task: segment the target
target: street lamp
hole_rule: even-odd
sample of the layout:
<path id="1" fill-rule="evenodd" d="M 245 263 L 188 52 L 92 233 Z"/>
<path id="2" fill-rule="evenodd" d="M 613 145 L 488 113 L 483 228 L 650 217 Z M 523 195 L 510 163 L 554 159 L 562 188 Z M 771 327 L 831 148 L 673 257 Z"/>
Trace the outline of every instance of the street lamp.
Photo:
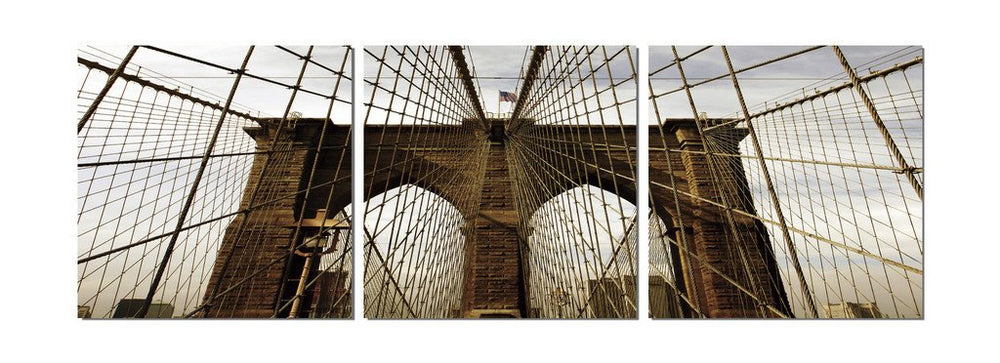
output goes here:
<path id="1" fill-rule="evenodd" d="M 569 294 L 564 291 L 561 287 L 557 287 L 555 290 L 550 293 L 553 305 L 557 307 L 558 318 L 563 318 L 563 307 L 569 303 Z"/>
<path id="2" fill-rule="evenodd" d="M 306 287 L 313 259 L 319 255 L 332 252 L 336 247 L 337 241 L 334 240 L 333 245 L 329 250 L 324 251 L 332 231 L 338 233 L 344 230 L 349 230 L 350 226 L 346 221 L 338 217 L 328 218 L 326 209 L 317 209 L 315 217 L 301 220 L 285 227 L 312 231 L 319 230 L 319 234 L 311 237 L 300 246 L 294 250 L 294 254 L 306 257 L 304 263 L 302 271 L 295 294 L 292 298 L 292 305 L 289 313 L 288 318 L 296 318 L 301 307 L 302 295 Z"/>
<path id="3" fill-rule="evenodd" d="M 301 247 L 302 251 L 298 249 L 294 252 L 298 255 L 304 256 L 305 259 L 300 277 L 289 315 L 289 318 L 296 318 L 300 309 L 302 299 L 301 298 L 306 286 L 308 276 L 311 270 L 312 259 L 318 255 L 326 246 L 328 239 L 331 235 L 329 231 L 323 231 L 319 234 L 309 238 Z"/>

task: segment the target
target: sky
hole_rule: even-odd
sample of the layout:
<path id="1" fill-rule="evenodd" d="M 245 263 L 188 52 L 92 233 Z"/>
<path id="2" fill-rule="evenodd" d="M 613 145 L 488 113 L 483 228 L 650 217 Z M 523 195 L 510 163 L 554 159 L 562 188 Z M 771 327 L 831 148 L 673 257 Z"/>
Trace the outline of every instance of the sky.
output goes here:
<path id="1" fill-rule="evenodd" d="M 156 78 L 157 83 L 172 83 L 183 89 L 195 88 L 195 93 L 208 101 L 223 103 L 232 88 L 233 75 L 226 71 L 178 58 L 148 49 L 140 48 L 130 63 L 132 71 L 140 67 L 170 79 Z M 234 98 L 237 109 L 256 116 L 258 111 L 262 117 L 281 117 L 288 104 L 291 90 L 281 86 L 250 78 L 245 76 Z M 302 68 L 302 61 L 295 56 L 272 46 L 256 46 L 247 67 L 248 73 L 274 80 L 293 86 Z M 247 52 L 247 46 L 167 46 L 161 48 L 233 69 L 240 67 Z M 333 93 L 337 77 L 332 72 L 314 64 L 309 64 L 301 84 L 303 88 L 325 95 Z M 127 54 L 129 46 L 85 46 L 81 48 L 81 57 L 98 61 L 105 66 L 116 67 L 119 59 Z M 329 103 L 327 99 L 300 91 L 290 111 L 300 111 L 304 117 L 325 117 Z M 313 49 L 312 60 L 331 70 L 339 71 L 346 48 L 341 46 L 318 46 Z M 338 102 L 334 107 L 333 118 L 335 123 L 350 124 L 351 109 L 348 103 Z M 352 90 L 350 82 L 345 79 L 337 89 L 337 97 L 349 102 Z M 285 46 L 297 54 L 306 55 L 308 46 Z M 352 63 L 350 58 L 344 66 L 344 72 L 350 76 Z"/>
<path id="2" fill-rule="evenodd" d="M 530 46 L 468 46 L 465 51 L 466 60 L 481 92 L 481 97 L 485 112 L 497 112 L 499 91 L 514 92 L 522 69 L 522 63 L 527 63 L 526 56 L 530 58 Z M 364 58 L 366 72 L 365 77 L 369 81 L 375 79 L 375 71 L 378 67 L 378 61 L 373 57 L 366 54 Z M 383 48 L 379 46 L 366 46 L 366 50 L 380 56 Z M 509 112 L 510 103 L 502 103 L 501 108 L 502 112 Z"/>
<path id="3" fill-rule="evenodd" d="M 799 98 L 803 92 L 809 93 L 818 88 L 822 90 L 846 80 L 843 69 L 831 49 L 827 47 L 739 74 L 740 85 L 743 89 L 746 103 L 752 113 L 762 107 L 765 101 L 772 102 Z M 922 55 L 922 48 L 903 46 L 843 46 L 842 51 L 852 66 L 859 68 L 859 76 L 867 75 L 866 69 L 882 69 L 898 62 Z M 693 91 L 699 107 L 699 112 L 706 112 L 710 118 L 736 116 L 739 111 L 739 105 L 728 77 L 696 87 Z M 652 74 L 673 62 L 674 56 L 669 46 L 650 46 L 649 53 L 650 78 L 656 94 L 679 88 L 682 84 L 675 67 Z M 729 74 L 720 47 L 714 47 L 684 61 L 684 71 L 691 84 L 704 79 Z M 776 57 L 807 48 L 803 46 L 729 46 L 728 50 L 734 69 L 738 70 Z M 678 92 L 675 96 L 660 100 L 662 117 L 692 117 L 684 92 Z M 684 57 L 702 48 L 702 46 L 677 46 L 678 55 Z M 921 87 L 922 77 L 913 77 L 914 87 Z M 887 56 L 893 61 L 888 64 L 882 64 Z M 837 80 L 830 82 L 831 76 Z"/>
<path id="4" fill-rule="evenodd" d="M 484 111 L 498 113 L 511 112 L 514 103 L 506 102 L 499 102 L 499 90 L 516 94 L 517 90 L 518 79 L 521 75 L 522 70 L 530 59 L 530 47 L 518 46 L 470 46 L 466 48 L 467 56 L 474 70 L 470 70 L 476 78 L 477 85 L 482 92 L 480 96 L 485 107 Z M 504 79 L 490 79 L 495 77 Z"/>
<path id="5" fill-rule="evenodd" d="M 601 123 L 598 114 L 603 115 L 605 124 L 636 124 L 635 81 L 625 82 L 616 87 L 618 99 L 623 105 L 617 108 L 607 108 L 614 102 L 614 95 L 606 89 L 609 83 L 607 67 L 601 68 L 605 51 L 610 59 L 611 76 L 617 83 L 635 76 L 634 67 L 630 67 L 628 61 L 630 55 L 633 63 L 638 61 L 634 47 L 630 47 L 630 52 L 616 54 L 623 46 L 604 46 L 600 48 L 589 48 L 593 53 L 591 60 L 592 64 L 587 64 L 583 47 L 571 47 L 565 50 L 561 46 L 552 45 L 546 59 L 554 61 L 554 54 L 561 54 L 565 51 L 580 52 L 580 56 L 575 60 L 582 63 L 578 72 L 572 67 L 569 84 L 576 84 L 575 79 L 588 76 L 594 68 L 596 82 L 588 81 L 572 90 L 578 99 L 593 95 L 595 86 L 598 90 L 606 90 L 600 94 L 601 105 L 607 109 L 592 115 L 592 120 L 580 119 L 575 121 L 582 123 Z M 520 97 L 518 86 L 521 73 L 530 60 L 533 46 L 465 46 L 464 53 L 474 80 L 485 113 L 509 113 L 515 105 L 511 102 L 498 102 L 500 91 L 511 92 Z M 403 50 L 403 46 L 389 46 L 385 62 L 378 61 L 377 57 L 382 57 L 384 46 L 365 46 L 366 52 L 363 56 L 366 81 L 375 83 L 380 63 L 396 68 L 400 59 L 394 53 Z M 364 118 L 367 124 L 375 124 L 404 122 L 409 123 L 412 119 L 401 121 L 401 116 L 393 114 L 386 118 L 385 111 L 378 108 L 366 109 Z M 395 83 L 395 75 L 391 74 L 387 67 L 382 67 L 383 72 L 379 81 L 381 87 L 403 89 L 411 84 L 405 80 Z M 377 90 L 373 102 L 381 108 L 388 108 L 392 99 L 385 90 Z M 366 82 L 364 98 L 367 103 L 374 89 Z M 404 103 L 397 101 L 393 103 L 393 110 L 403 112 Z M 538 120 L 542 124 L 566 119 L 555 115 L 548 115 L 554 118 L 550 120 Z M 408 80 L 412 68 L 403 62 L 403 73 Z M 414 45 L 407 50 L 407 60 L 412 62 Z M 598 108 L 594 99 L 590 99 L 588 105 L 590 111 Z M 539 78 L 558 76 L 567 77 L 561 74 L 538 74 Z M 623 112 L 620 121 L 617 115 L 618 111 Z M 430 47 L 435 51 L 440 52 L 440 47 Z M 427 57 L 423 48 L 421 58 Z M 547 115 L 542 111 L 537 111 L 542 113 L 534 116 Z M 413 114 L 417 112 L 411 110 L 406 114 Z M 585 111 L 580 105 L 578 112 Z"/>

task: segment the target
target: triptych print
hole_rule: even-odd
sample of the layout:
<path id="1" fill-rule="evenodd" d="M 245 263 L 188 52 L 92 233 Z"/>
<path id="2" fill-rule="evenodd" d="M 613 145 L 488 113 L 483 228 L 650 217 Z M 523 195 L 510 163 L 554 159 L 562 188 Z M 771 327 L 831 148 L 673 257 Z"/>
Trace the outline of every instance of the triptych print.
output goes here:
<path id="1" fill-rule="evenodd" d="M 77 217 L 78 240 L 77 304 L 80 318 L 557 319 L 802 318 L 923 318 L 923 48 L 903 46 L 481 46 L 399 46 L 82 47 L 78 52 Z"/>

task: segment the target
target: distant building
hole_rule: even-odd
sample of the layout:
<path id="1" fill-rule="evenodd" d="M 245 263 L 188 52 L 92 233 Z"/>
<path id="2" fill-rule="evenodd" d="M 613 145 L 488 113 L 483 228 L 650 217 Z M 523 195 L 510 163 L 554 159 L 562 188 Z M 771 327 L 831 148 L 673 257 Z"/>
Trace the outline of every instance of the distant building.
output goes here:
<path id="1" fill-rule="evenodd" d="M 589 300 L 589 305 L 596 318 L 636 318 L 636 280 L 635 276 L 625 275 L 619 279 L 613 278 L 596 279 L 588 280 Z"/>
<path id="2" fill-rule="evenodd" d="M 662 276 L 656 275 L 650 275 L 648 280 L 649 290 L 649 305 L 650 309 L 649 313 L 652 318 L 683 318 L 682 314 L 679 295 L 672 285 L 669 284 Z"/>
<path id="3" fill-rule="evenodd" d="M 393 318 L 401 318 L 410 317 L 406 311 L 403 303 L 404 299 L 402 294 L 395 289 L 387 288 L 391 283 L 389 278 L 390 274 L 385 267 L 379 267 L 375 268 L 365 269 L 365 274 L 364 279 L 369 282 L 364 284 L 365 294 L 364 304 L 366 317 Z M 379 312 L 377 316 L 372 312 Z"/>
<path id="4" fill-rule="evenodd" d="M 78 305 L 78 318 L 91 318 L 92 316 L 92 311 L 90 307 L 82 305 Z"/>
<path id="5" fill-rule="evenodd" d="M 313 287 L 313 295 L 316 300 L 309 314 L 310 317 L 325 318 L 350 318 L 352 313 L 351 308 L 352 300 L 349 288 L 349 272 L 345 270 L 336 270 L 334 271 L 324 271 L 319 274 L 318 281 Z"/>
<path id="6" fill-rule="evenodd" d="M 877 306 L 873 303 L 864 303 L 842 302 L 841 303 L 827 304 L 825 308 L 828 317 L 836 319 L 871 319 L 886 318 L 886 316 L 880 312 Z"/>
<path id="7" fill-rule="evenodd" d="M 136 316 L 141 308 L 145 300 L 143 299 L 122 299 L 117 305 L 112 318 L 156 318 L 160 319 L 165 318 L 170 318 L 173 316 L 174 308 L 170 303 L 151 303 L 149 308 L 145 316 L 141 317 Z"/>

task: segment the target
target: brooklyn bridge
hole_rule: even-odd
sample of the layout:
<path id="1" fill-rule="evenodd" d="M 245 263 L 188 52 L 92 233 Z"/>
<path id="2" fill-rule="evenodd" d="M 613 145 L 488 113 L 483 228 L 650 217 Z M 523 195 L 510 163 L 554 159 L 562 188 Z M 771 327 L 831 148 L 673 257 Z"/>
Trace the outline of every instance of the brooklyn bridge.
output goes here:
<path id="1" fill-rule="evenodd" d="M 642 310 L 653 318 L 920 318 L 923 310 L 923 59 L 920 47 L 652 47 L 642 56 L 633 46 L 540 46 L 518 47 L 417 46 L 342 47 L 328 46 L 164 49 L 153 45 L 114 49 L 82 48 L 78 57 L 78 305 L 82 316 L 97 318 L 352 318 L 354 294 L 361 295 L 363 316 L 370 319 L 489 318 L 636 319 Z M 647 291 L 648 306 L 639 309 L 639 291 Z M 362 200 L 352 199 L 352 186 L 361 189 Z M 365 92 L 352 93 L 356 81 Z"/>

